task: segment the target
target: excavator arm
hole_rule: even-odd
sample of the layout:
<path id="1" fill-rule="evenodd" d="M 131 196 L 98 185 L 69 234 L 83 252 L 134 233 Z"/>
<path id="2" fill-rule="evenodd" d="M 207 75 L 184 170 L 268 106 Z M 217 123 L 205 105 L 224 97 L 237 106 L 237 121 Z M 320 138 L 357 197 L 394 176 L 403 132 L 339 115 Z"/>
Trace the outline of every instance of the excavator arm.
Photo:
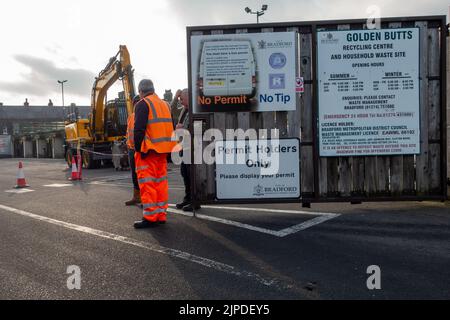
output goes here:
<path id="1" fill-rule="evenodd" d="M 105 97 L 109 88 L 118 80 L 121 78 L 124 90 L 128 115 L 130 115 L 133 111 L 133 103 L 132 103 L 135 93 L 133 72 L 130 60 L 130 56 L 127 47 L 123 45 L 121 45 L 117 54 L 109 60 L 107 65 L 99 74 L 96 78 L 93 85 L 91 97 L 92 114 L 90 120 L 90 127 L 95 141 L 100 141 L 105 139 Z"/>

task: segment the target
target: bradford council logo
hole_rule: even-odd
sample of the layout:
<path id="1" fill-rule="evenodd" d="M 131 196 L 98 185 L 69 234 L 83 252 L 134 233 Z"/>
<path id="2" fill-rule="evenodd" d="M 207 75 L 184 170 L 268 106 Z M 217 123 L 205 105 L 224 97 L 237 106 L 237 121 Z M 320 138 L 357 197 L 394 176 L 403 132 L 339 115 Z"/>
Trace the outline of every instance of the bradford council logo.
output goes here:
<path id="1" fill-rule="evenodd" d="M 261 40 L 257 42 L 258 44 L 258 49 L 265 49 L 267 45 L 266 41 L 262 40 Z"/>
<path id="2" fill-rule="evenodd" d="M 262 195 L 263 193 L 264 188 L 260 185 L 258 183 L 258 185 L 254 187 L 254 191 L 255 195 Z"/>
<path id="3" fill-rule="evenodd" d="M 330 33 L 326 33 L 322 34 L 321 43 L 322 44 L 335 44 L 339 42 L 339 39 L 335 39 L 332 33 L 328 32 Z"/>

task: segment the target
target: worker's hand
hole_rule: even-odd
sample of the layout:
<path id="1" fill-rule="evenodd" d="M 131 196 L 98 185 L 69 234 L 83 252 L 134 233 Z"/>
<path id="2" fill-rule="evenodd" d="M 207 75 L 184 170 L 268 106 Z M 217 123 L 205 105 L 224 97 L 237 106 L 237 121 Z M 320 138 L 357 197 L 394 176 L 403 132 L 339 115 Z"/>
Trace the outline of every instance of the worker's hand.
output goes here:
<path id="1" fill-rule="evenodd" d="M 182 129 L 183 128 L 183 124 L 181 123 L 179 123 L 176 125 L 176 129 Z"/>

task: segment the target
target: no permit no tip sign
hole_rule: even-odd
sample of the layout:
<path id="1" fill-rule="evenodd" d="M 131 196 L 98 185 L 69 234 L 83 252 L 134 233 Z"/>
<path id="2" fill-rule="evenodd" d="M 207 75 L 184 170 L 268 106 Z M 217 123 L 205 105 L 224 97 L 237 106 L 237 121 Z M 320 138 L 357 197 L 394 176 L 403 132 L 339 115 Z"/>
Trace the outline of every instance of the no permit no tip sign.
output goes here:
<path id="1" fill-rule="evenodd" d="M 296 92 L 299 93 L 304 93 L 304 78 L 302 77 L 296 77 Z"/>

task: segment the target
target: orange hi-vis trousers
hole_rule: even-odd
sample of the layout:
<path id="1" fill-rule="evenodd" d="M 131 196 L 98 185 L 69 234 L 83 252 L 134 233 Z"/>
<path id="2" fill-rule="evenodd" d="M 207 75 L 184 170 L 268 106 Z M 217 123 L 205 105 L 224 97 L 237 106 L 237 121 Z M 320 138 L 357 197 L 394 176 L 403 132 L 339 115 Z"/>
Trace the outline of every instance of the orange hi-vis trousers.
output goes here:
<path id="1" fill-rule="evenodd" d="M 144 159 L 142 159 L 140 151 L 135 153 L 136 170 L 140 189 L 140 193 L 143 207 L 143 215 L 145 219 L 151 222 L 166 221 L 166 213 L 168 206 L 168 188 L 167 165 L 167 154 L 150 151 L 149 155 Z"/>

